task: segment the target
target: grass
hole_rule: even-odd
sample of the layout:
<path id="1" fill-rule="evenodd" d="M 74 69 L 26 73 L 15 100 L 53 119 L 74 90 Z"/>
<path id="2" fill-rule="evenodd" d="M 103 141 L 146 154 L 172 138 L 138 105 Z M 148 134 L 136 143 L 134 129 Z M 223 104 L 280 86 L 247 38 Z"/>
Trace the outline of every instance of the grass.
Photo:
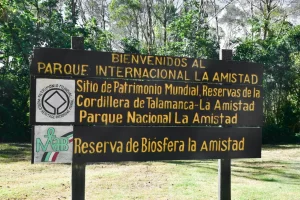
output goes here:
<path id="1" fill-rule="evenodd" d="M 217 199 L 218 189 L 218 171 L 217 160 L 191 160 L 187 161 L 134 162 L 106 163 L 91 164 L 86 166 L 86 199 L 161 199 L 201 199 L 205 200 L 212 199 Z M 262 159 L 238 159 L 232 160 L 232 175 L 231 177 L 232 199 L 241 200 L 287 200 L 300 199 L 300 145 L 281 145 L 277 146 L 263 146 Z M 0 199 L 14 200 L 19 199 L 38 200 L 43 199 L 70 199 L 71 193 L 71 165 L 63 164 L 30 164 L 31 148 L 31 144 L 0 144 Z"/>

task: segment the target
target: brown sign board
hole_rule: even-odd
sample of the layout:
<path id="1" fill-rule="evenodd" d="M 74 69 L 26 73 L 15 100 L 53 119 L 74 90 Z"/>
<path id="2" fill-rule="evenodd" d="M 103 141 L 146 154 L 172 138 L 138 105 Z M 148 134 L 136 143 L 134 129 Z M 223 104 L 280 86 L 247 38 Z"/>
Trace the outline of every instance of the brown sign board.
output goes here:
<path id="1" fill-rule="evenodd" d="M 75 137 L 73 144 L 73 162 L 77 163 L 94 162 L 136 161 L 161 160 L 176 160 L 225 158 L 256 158 L 261 157 L 261 128 L 227 128 L 205 127 L 189 127 L 189 130 L 185 127 L 125 127 L 96 127 L 92 126 L 88 127 L 78 126 L 73 128 Z"/>
<path id="2" fill-rule="evenodd" d="M 188 139 L 192 137 L 199 141 L 197 145 L 204 141 L 222 140 L 220 144 L 232 135 L 239 140 L 244 137 L 245 145 L 256 141 L 256 148 L 261 148 L 261 127 L 263 121 L 262 108 L 262 77 L 263 69 L 261 65 L 253 63 L 217 60 L 206 60 L 195 58 L 189 58 L 101 52 L 64 49 L 39 48 L 34 50 L 34 55 L 31 66 L 31 100 L 30 121 L 33 126 L 53 126 L 70 125 L 74 126 L 74 141 L 80 140 L 90 142 L 97 141 L 102 136 L 111 141 L 120 141 L 125 144 L 132 138 L 140 141 L 138 145 L 143 145 L 142 137 L 158 138 L 175 137 L 171 140 L 181 140 L 188 145 Z M 257 149 L 250 153 L 251 149 L 245 146 L 246 150 L 240 153 L 223 151 L 201 151 L 191 152 L 186 150 L 182 153 L 173 153 L 170 159 L 177 159 L 259 157 Z M 74 162 L 85 162 L 80 157 L 87 158 L 86 162 L 95 162 L 97 154 L 87 155 L 75 152 L 77 143 L 74 142 Z M 148 152 L 145 158 L 157 160 L 161 158 L 166 159 L 171 152 L 158 153 Z M 103 158 L 114 157 L 118 155 L 124 155 L 124 160 L 133 160 L 125 154 L 112 154 Z M 139 132 L 148 134 L 139 136 Z M 117 156 L 116 161 L 123 160 Z M 98 162 L 106 161 L 101 158 Z M 146 155 L 140 151 L 140 155 Z"/>
<path id="3" fill-rule="evenodd" d="M 105 126 L 109 125 L 120 126 L 201 126 L 205 125 L 216 126 L 222 125 L 233 126 L 262 126 L 262 111 L 261 86 L 235 85 L 230 86 L 204 83 L 166 82 L 156 81 L 96 79 L 88 78 L 75 78 L 71 80 L 65 79 L 52 79 L 36 78 L 33 87 L 37 89 L 36 85 L 45 82 L 45 86 L 51 82 L 60 83 L 66 81 L 73 81 L 75 84 L 75 95 L 71 99 L 75 105 L 75 114 L 72 123 L 76 125 L 94 125 Z M 38 92 L 35 102 L 36 111 L 42 107 L 45 111 L 54 109 L 48 106 L 52 103 L 56 106 L 55 102 L 50 101 L 56 96 L 51 94 L 57 91 L 54 86 L 49 88 L 50 92 Z M 64 95 L 64 90 L 58 88 L 57 96 L 62 103 L 68 99 L 68 95 Z M 39 124 L 44 124 L 48 121 L 38 121 L 42 118 L 37 119 L 37 115 L 32 115 L 32 120 Z M 58 120 L 51 123 L 63 122 Z M 47 95 L 43 99 L 42 95 Z"/>
<path id="4" fill-rule="evenodd" d="M 202 82 L 233 84 L 237 84 L 262 85 L 262 76 L 263 70 L 262 65 L 254 63 L 218 60 L 207 60 L 195 58 L 173 57 L 144 55 L 90 51 L 63 49 L 39 48 L 34 50 L 34 55 L 31 67 L 31 74 L 36 75 L 53 77 L 58 76 L 72 77 L 76 76 L 121 79 L 160 80 L 165 81 Z"/>

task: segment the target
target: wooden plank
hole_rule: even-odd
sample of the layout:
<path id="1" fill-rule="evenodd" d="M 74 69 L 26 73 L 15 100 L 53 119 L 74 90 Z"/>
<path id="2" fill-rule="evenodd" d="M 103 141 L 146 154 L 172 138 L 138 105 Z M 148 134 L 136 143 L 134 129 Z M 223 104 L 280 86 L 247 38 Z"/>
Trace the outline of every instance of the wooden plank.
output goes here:
<path id="1" fill-rule="evenodd" d="M 218 162 L 218 170 L 219 188 L 218 199 L 221 200 L 230 200 L 231 198 L 231 159 L 219 159 Z"/>
<path id="2" fill-rule="evenodd" d="M 72 189 L 72 200 L 84 200 L 85 198 L 85 163 L 80 163 L 78 164 L 72 163 L 72 175 L 71 179 Z M 84 50 L 84 38 L 82 37 L 72 37 L 72 49 Z"/>
<path id="3" fill-rule="evenodd" d="M 107 52 L 91 51 L 64 49 L 38 48 L 34 50 L 34 55 L 30 69 L 31 75 L 36 75 L 53 77 L 57 76 L 61 77 L 66 76 L 106 78 L 144 80 L 160 81 L 197 82 L 195 83 L 205 82 L 237 84 L 262 85 L 263 68 L 261 64 L 247 62 L 216 60 L 210 60 L 194 58 L 155 56 L 150 56 L 134 54 L 113 53 Z"/>
<path id="4" fill-rule="evenodd" d="M 218 162 L 218 180 L 219 186 L 218 199 L 221 200 L 230 200 L 231 198 L 231 160 L 229 159 L 219 159 Z M 232 60 L 233 55 L 232 50 L 224 49 L 221 50 L 221 54 L 220 56 L 221 60 Z"/>
<path id="5" fill-rule="evenodd" d="M 75 81 L 75 94 L 71 96 L 72 102 L 76 101 L 75 108 L 75 122 L 65 122 L 65 124 L 86 125 L 98 125 L 103 126 L 107 125 L 122 126 L 203 126 L 208 125 L 212 126 L 227 125 L 235 127 L 256 127 L 262 125 L 263 117 L 263 111 L 262 86 L 247 86 L 238 84 L 226 85 L 203 83 L 191 83 L 177 82 L 167 83 L 160 81 L 155 82 L 150 81 L 132 80 L 113 80 L 89 78 L 59 79 L 57 77 L 51 81 L 57 83 L 69 80 Z M 134 115 L 136 114 L 141 115 L 155 114 L 166 115 L 171 113 L 172 119 L 167 123 L 156 123 L 149 122 L 133 123 L 127 120 L 129 114 Z M 36 120 L 34 111 L 38 111 L 37 103 L 40 101 L 35 95 L 35 89 L 31 94 L 32 101 L 31 124 L 38 125 L 47 125 L 63 124 L 62 120 L 55 121 L 51 119 L 47 122 Z M 121 114 L 123 119 L 122 122 L 104 122 L 100 119 L 88 120 L 88 114 L 98 115 L 102 113 Z M 184 116 L 188 116 L 189 120 L 187 123 L 175 124 L 175 116 Z M 199 122 L 194 122 L 195 114 L 204 119 Z M 33 86 L 39 81 L 48 80 L 44 78 L 38 78 L 32 82 Z M 225 123 L 225 116 L 233 118 L 232 122 Z M 180 91 L 179 88 L 187 94 L 173 94 L 173 91 Z M 136 102 L 144 102 L 143 106 L 137 106 Z M 39 113 L 43 110 L 41 106 Z"/>
<path id="6" fill-rule="evenodd" d="M 74 138 L 73 163 L 106 162 L 131 161 L 177 160 L 214 159 L 227 158 L 257 158 L 261 157 L 261 128 L 228 128 L 206 127 L 179 127 L 113 127 L 109 126 L 105 127 L 93 126 L 74 126 Z"/>
<path id="7" fill-rule="evenodd" d="M 87 166 L 83 163 L 72 163 L 72 181 L 71 179 L 72 185 L 72 200 L 84 200 L 85 198 L 85 166 Z"/>

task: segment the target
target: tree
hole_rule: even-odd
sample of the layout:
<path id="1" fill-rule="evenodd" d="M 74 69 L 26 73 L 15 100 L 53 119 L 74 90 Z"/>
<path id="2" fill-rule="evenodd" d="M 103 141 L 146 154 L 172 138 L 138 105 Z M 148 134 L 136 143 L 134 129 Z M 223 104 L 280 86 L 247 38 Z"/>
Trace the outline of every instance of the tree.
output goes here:
<path id="1" fill-rule="evenodd" d="M 112 28 L 116 30 L 115 33 L 116 34 L 120 33 L 122 36 L 116 38 L 122 38 L 126 37 L 130 38 L 135 38 L 136 40 L 140 40 L 140 18 L 139 14 L 142 8 L 142 5 L 140 1 L 136 0 L 112 0 L 110 4 L 109 5 L 109 9 L 111 20 L 111 24 Z"/>
<path id="2" fill-rule="evenodd" d="M 29 87 L 30 83 L 29 70 L 32 54 L 34 47 L 70 48 L 70 36 L 79 35 L 85 36 L 87 46 L 92 49 L 110 50 L 109 43 L 110 40 L 109 35 L 99 29 L 96 22 L 92 20 L 84 26 L 78 25 L 78 1 L 72 0 L 66 0 L 62 2 L 58 0 L 46 0 L 41 1 L 25 0 L 19 1 L 4 0 L 0 2 L 0 49 L 3 53 L 2 59 L 3 61 L 0 67 L 0 111 L 1 115 L 0 124 L 1 141 L 30 141 L 29 116 Z M 63 2 L 66 5 L 64 10 L 61 9 Z"/>
<path id="3" fill-rule="evenodd" d="M 28 139 L 29 130 L 28 129 L 28 102 L 29 92 L 28 88 L 29 82 L 29 76 L 28 78 L 30 51 L 31 53 L 33 45 L 38 45 L 37 41 L 37 37 L 32 37 L 30 33 L 35 31 L 36 29 L 37 20 L 32 12 L 30 12 L 31 2 L 26 1 L 21 4 L 21 2 L 4 0 L 0 3 L 1 11 L 0 37 L 1 38 L 0 49 L 4 52 L 3 57 L 3 66 L 1 67 L 0 92 L 1 96 L 0 101 L 0 108 L 1 116 L 0 123 L 1 135 L 0 140 L 23 140 Z"/>
<path id="4" fill-rule="evenodd" d="M 238 43 L 237 39 L 242 36 L 249 38 L 250 37 L 254 38 L 254 31 L 252 30 L 256 29 L 255 34 L 258 34 L 262 39 L 266 39 L 270 32 L 272 24 L 275 24 L 281 21 L 287 21 L 298 17 L 300 9 L 300 2 L 296 0 L 238 0 L 240 1 L 225 0 L 226 5 L 224 6 L 225 14 L 221 16 L 220 21 L 223 26 L 227 28 L 226 33 L 225 46 L 228 48 L 232 48 Z"/>
<path id="5" fill-rule="evenodd" d="M 167 42 L 167 33 L 168 25 L 175 19 L 176 13 L 176 9 L 174 4 L 174 0 L 158 0 L 154 2 L 154 6 L 153 13 L 155 17 L 155 19 L 159 22 L 156 24 L 156 28 L 157 32 L 162 32 L 162 42 L 159 43 L 159 45 L 163 45 L 166 46 Z M 158 28 L 162 26 L 163 27 L 162 29 Z"/>
<path id="6" fill-rule="evenodd" d="M 79 14 L 81 21 L 82 19 L 83 24 L 84 24 L 88 23 L 93 17 L 97 22 L 98 25 L 99 23 L 99 28 L 104 31 L 106 31 L 107 30 L 109 26 L 108 3 L 106 0 L 82 0 L 78 2 L 79 11 L 80 15 Z"/>
<path id="7" fill-rule="evenodd" d="M 207 15 L 205 11 L 201 5 L 199 10 L 198 2 L 194 5 L 190 5 L 187 13 L 183 12 L 169 25 L 168 31 L 170 34 L 170 40 L 167 45 L 163 50 L 165 54 L 170 55 L 184 56 L 217 59 L 219 46 L 217 39 L 213 33 L 213 30 L 206 21 L 207 21 Z"/>
<path id="8" fill-rule="evenodd" d="M 297 71 L 297 52 L 299 52 L 300 45 L 300 31 L 299 26 L 294 26 L 287 22 L 283 21 L 269 26 L 268 33 L 265 38 L 255 32 L 256 38 L 247 38 L 240 44 L 238 46 L 236 50 L 235 59 L 240 60 L 246 60 L 264 64 L 264 105 L 265 125 L 276 125 L 277 127 L 287 129 L 286 134 L 294 134 L 295 128 L 299 122 L 299 102 L 298 98 L 300 93 L 299 88 L 299 71 Z M 261 29 L 254 29 L 260 33 L 261 33 Z M 264 27 L 266 25 L 260 24 Z"/>

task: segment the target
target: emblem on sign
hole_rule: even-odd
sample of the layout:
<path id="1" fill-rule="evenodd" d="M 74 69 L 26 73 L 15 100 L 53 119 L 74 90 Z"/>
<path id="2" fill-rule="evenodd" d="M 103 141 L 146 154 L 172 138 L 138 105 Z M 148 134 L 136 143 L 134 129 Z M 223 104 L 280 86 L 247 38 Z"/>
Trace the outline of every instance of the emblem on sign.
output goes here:
<path id="1" fill-rule="evenodd" d="M 47 79 L 46 79 L 37 79 L 36 103 L 37 107 L 36 112 L 36 122 L 74 122 L 74 108 L 75 86 L 75 82 L 72 80 Z"/>
<path id="2" fill-rule="evenodd" d="M 51 147 L 52 151 L 66 151 L 69 149 L 68 145 L 69 141 L 68 137 L 63 137 L 57 138 L 55 134 L 55 130 L 53 127 L 49 127 L 47 131 L 47 135 L 44 135 L 44 138 L 47 138 L 47 140 L 45 144 L 41 141 L 41 138 L 37 138 L 36 141 L 36 152 L 42 151 L 46 151 L 50 144 L 50 149 Z M 69 135 L 71 135 L 70 133 Z"/>
<path id="3" fill-rule="evenodd" d="M 36 126 L 34 130 L 35 134 L 34 153 L 34 162 L 46 162 L 67 163 L 72 163 L 73 141 L 73 126 Z"/>

